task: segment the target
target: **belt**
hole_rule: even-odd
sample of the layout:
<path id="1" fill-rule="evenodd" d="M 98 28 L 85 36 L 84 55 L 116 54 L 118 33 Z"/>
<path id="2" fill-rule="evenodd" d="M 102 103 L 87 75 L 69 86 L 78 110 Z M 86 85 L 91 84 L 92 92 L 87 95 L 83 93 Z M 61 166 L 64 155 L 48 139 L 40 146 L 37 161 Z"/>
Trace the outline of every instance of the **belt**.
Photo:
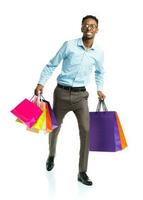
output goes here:
<path id="1" fill-rule="evenodd" d="M 57 86 L 60 88 L 62 88 L 66 90 L 77 92 L 84 91 L 86 91 L 86 88 L 84 87 L 77 87 L 65 86 L 58 84 Z"/>

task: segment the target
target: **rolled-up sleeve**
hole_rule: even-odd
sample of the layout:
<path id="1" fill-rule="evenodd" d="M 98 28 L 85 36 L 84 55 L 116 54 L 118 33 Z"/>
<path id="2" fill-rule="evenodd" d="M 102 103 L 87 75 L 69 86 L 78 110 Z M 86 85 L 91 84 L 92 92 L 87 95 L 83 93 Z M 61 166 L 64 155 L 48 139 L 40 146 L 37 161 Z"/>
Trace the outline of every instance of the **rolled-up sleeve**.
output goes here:
<path id="1" fill-rule="evenodd" d="M 60 63 L 62 59 L 66 56 L 66 52 L 67 42 L 64 42 L 64 43 L 55 56 L 50 60 L 48 64 L 46 64 L 42 71 L 40 75 L 40 80 L 39 78 L 38 84 L 40 84 L 44 86 L 47 81 L 52 74 L 55 69 Z"/>

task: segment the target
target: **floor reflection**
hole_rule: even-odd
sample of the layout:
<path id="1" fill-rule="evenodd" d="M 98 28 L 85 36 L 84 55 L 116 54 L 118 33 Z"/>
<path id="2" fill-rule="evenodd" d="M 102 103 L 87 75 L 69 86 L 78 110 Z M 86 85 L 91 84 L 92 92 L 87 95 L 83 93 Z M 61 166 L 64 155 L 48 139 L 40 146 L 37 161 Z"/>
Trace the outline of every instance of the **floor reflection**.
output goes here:
<path id="1" fill-rule="evenodd" d="M 54 171 L 52 171 L 47 173 L 47 172 L 46 170 L 46 175 L 48 183 L 48 195 L 50 195 L 53 199 L 56 195 L 56 184 L 55 175 Z"/>

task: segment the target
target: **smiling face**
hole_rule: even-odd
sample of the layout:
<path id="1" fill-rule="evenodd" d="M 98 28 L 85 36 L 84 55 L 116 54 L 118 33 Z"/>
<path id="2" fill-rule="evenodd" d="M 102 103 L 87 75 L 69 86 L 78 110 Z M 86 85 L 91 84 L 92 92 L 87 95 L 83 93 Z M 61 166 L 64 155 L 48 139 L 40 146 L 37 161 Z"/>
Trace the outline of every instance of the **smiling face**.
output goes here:
<path id="1" fill-rule="evenodd" d="M 88 39 L 94 39 L 95 34 L 98 32 L 98 26 L 97 22 L 93 19 L 92 18 L 88 18 L 84 20 L 82 24 L 81 30 L 83 33 L 83 38 L 87 40 Z"/>

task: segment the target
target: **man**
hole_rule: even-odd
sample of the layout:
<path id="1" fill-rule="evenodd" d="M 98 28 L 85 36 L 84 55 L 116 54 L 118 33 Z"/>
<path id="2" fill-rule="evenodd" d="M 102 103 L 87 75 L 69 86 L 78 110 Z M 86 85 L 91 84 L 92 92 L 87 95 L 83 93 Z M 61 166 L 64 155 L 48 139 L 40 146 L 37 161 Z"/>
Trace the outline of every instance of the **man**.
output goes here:
<path id="1" fill-rule="evenodd" d="M 42 71 L 37 87 L 35 89 L 35 94 L 41 93 L 43 92 L 43 88 L 46 82 L 60 62 L 63 60 L 62 69 L 60 74 L 57 78 L 57 85 L 54 91 L 54 97 L 53 110 L 57 119 L 58 123 L 58 127 L 53 132 L 49 134 L 49 156 L 46 163 L 46 167 L 49 172 L 54 166 L 54 161 L 56 150 L 57 137 L 61 127 L 61 125 L 65 116 L 69 111 L 73 111 L 76 116 L 78 122 L 80 138 L 80 151 L 79 166 L 78 181 L 79 181 L 86 185 L 92 185 L 92 182 L 89 178 L 86 173 L 87 169 L 89 148 L 89 119 L 88 100 L 89 93 L 87 92 L 85 87 L 89 81 L 92 70 L 94 70 L 95 74 L 97 89 L 97 94 L 100 99 L 106 98 L 102 91 L 103 85 L 103 53 L 95 43 L 94 45 L 94 38 L 98 30 L 98 20 L 95 16 L 87 15 L 82 19 L 82 23 L 81 30 L 83 34 L 82 38 L 66 41 L 57 53 L 53 59 L 46 65 Z"/>

